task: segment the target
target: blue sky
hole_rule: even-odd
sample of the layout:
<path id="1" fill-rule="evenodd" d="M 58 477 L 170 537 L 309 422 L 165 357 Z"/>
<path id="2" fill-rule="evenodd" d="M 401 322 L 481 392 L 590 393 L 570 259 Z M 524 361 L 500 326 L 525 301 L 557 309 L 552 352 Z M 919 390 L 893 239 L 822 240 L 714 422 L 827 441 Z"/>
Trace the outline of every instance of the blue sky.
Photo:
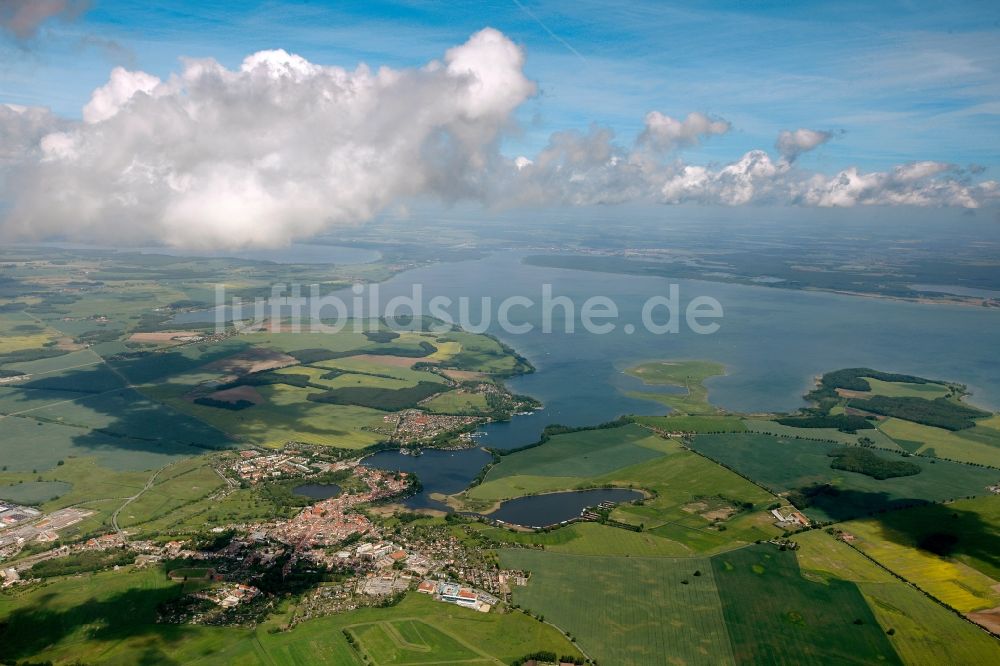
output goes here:
<path id="1" fill-rule="evenodd" d="M 625 144 L 641 130 L 643 115 L 652 109 L 678 117 L 695 110 L 730 120 L 734 131 L 686 150 L 683 159 L 705 163 L 726 161 L 750 148 L 772 148 L 778 131 L 800 127 L 844 132 L 834 140 L 802 158 L 802 166 L 828 173 L 852 164 L 870 171 L 917 159 L 990 166 L 987 176 L 996 178 L 1000 155 L 1000 2 L 638 2 L 622 3 L 518 1 L 476 3 L 190 2 L 120 2 L 96 0 L 80 18 L 71 22 L 50 21 L 29 41 L 0 38 L 0 102 L 48 106 L 60 114 L 77 117 L 93 89 L 106 81 L 110 67 L 119 64 L 165 77 L 177 69 L 179 56 L 212 57 L 232 67 L 247 54 L 265 48 L 285 48 L 320 64 L 420 66 L 484 26 L 496 27 L 527 50 L 526 73 L 539 84 L 540 94 L 517 111 L 523 135 L 507 139 L 506 153 L 534 153 L 553 131 L 599 124 L 611 127 Z"/>

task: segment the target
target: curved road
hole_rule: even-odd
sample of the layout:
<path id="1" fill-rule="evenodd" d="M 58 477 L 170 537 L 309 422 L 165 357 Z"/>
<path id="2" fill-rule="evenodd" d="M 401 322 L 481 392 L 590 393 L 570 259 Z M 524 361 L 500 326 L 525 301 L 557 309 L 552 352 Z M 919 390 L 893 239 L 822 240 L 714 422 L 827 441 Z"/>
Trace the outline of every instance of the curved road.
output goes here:
<path id="1" fill-rule="evenodd" d="M 136 494 L 126 499 L 124 503 L 112 514 L 112 526 L 117 533 L 121 534 L 123 531 L 118 524 L 118 517 L 121 511 L 147 491 L 152 488 L 158 475 L 173 463 L 168 463 L 154 472 L 147 481 L 144 487 Z"/>

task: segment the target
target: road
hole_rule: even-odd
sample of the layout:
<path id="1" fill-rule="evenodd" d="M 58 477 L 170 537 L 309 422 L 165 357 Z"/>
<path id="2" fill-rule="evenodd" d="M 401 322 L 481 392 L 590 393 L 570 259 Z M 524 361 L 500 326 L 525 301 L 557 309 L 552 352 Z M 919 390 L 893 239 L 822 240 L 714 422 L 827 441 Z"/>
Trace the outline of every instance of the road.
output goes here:
<path id="1" fill-rule="evenodd" d="M 126 508 L 131 503 L 137 499 L 147 491 L 154 486 L 157 476 L 165 469 L 174 463 L 168 463 L 154 472 L 147 481 L 143 488 L 136 494 L 126 499 L 124 503 L 112 514 L 112 525 L 115 531 L 120 534 L 123 532 L 118 524 L 118 517 L 122 510 Z"/>

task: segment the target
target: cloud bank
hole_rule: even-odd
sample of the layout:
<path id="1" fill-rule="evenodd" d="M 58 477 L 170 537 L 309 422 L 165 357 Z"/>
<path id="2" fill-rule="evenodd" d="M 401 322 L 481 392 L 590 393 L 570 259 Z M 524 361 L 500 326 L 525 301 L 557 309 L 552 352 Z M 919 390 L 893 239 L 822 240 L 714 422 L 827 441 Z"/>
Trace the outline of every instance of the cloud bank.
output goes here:
<path id="1" fill-rule="evenodd" d="M 778 136 L 778 162 L 762 151 L 751 151 L 729 164 L 714 167 L 685 164 L 675 152 L 731 130 L 729 122 L 694 112 L 679 120 L 653 110 L 645 116 L 645 128 L 630 146 L 618 144 L 610 128 L 555 132 L 540 154 L 509 159 L 500 152 L 500 139 L 513 128 L 513 112 L 537 91 L 524 72 L 524 51 L 498 31 L 486 28 L 423 67 L 408 69 L 323 67 L 280 49 L 250 55 L 233 71 L 210 59 L 184 61 L 181 71 L 164 80 L 143 72 L 116 68 L 82 110 L 82 122 L 68 122 L 40 109 L 0 106 L 0 169 L 7 209 L 0 228 L 6 237 L 67 237 L 94 241 L 159 242 L 190 248 L 227 248 L 280 245 L 336 227 L 362 223 L 390 205 L 421 195 L 448 201 L 476 199 L 488 205 L 616 203 L 641 200 L 670 204 L 690 202 L 729 205 L 768 203 L 826 206 L 873 204 L 978 206 L 999 198 L 996 182 L 973 182 L 971 175 L 947 163 L 923 162 L 865 175 L 850 167 L 833 176 L 803 172 L 793 165 L 797 157 L 829 140 L 830 134 L 801 128 Z"/>
<path id="2" fill-rule="evenodd" d="M 229 70 L 213 60 L 187 60 L 182 71 L 164 82 L 149 74 L 116 68 L 107 84 L 94 91 L 78 126 L 41 137 L 33 158 L 8 174 L 8 194 L 13 204 L 4 226 L 13 232 L 131 240 L 148 237 L 174 245 L 206 248 L 282 244 L 293 238 L 310 236 L 330 226 L 362 222 L 394 201 L 417 194 L 435 194 L 444 198 L 471 196 L 498 153 L 495 145 L 513 110 L 536 91 L 523 72 L 523 52 L 499 32 L 487 29 L 418 70 L 323 67 L 281 50 L 258 52 L 246 58 L 238 70 Z"/>

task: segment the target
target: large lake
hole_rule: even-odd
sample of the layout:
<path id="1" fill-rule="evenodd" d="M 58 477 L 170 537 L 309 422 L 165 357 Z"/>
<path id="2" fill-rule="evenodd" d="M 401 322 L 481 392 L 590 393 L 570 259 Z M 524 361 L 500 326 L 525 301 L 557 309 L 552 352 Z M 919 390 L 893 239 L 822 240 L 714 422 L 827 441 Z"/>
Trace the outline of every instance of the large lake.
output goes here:
<path id="1" fill-rule="evenodd" d="M 487 427 L 482 444 L 499 448 L 516 447 L 536 440 L 545 424 L 585 425 L 610 420 L 624 413 L 662 413 L 660 404 L 628 398 L 622 392 L 636 387 L 621 375 L 624 368 L 647 359 L 693 358 L 717 360 L 727 365 L 727 375 L 708 381 L 712 402 L 732 411 L 748 412 L 790 410 L 799 407 L 815 376 L 837 368 L 863 366 L 958 381 L 969 385 L 974 403 L 996 409 L 1000 402 L 1000 310 L 966 306 L 933 305 L 797 290 L 649 277 L 617 275 L 523 265 L 517 253 L 500 253 L 481 260 L 440 264 L 403 273 L 380 285 L 381 301 L 410 293 L 412 284 L 422 284 L 425 300 L 435 295 L 471 297 L 469 320 L 479 322 L 480 296 L 492 296 L 494 309 L 505 297 L 523 295 L 540 302 L 542 284 L 552 284 L 552 294 L 569 296 L 579 306 L 591 295 L 609 296 L 618 305 L 620 323 L 641 322 L 641 307 L 650 296 L 667 294 L 670 283 L 678 284 L 682 307 L 696 296 L 712 296 L 725 308 L 719 331 L 710 335 L 698 335 L 682 326 L 679 334 L 655 335 L 640 326 L 629 336 L 620 324 L 613 333 L 602 335 L 564 332 L 557 321 L 551 334 L 541 331 L 541 307 L 513 309 L 511 316 L 536 325 L 531 333 L 508 335 L 493 322 L 489 330 L 532 361 L 538 372 L 508 381 L 511 390 L 539 398 L 546 406 L 538 413 Z"/>
<path id="2" fill-rule="evenodd" d="M 511 321 L 533 323 L 535 330 L 518 336 L 505 333 L 494 321 L 488 330 L 520 352 L 536 366 L 538 372 L 508 381 L 510 389 L 539 398 L 546 406 L 534 414 L 488 426 L 480 443 L 497 448 L 512 448 L 536 441 L 545 424 L 586 425 L 611 420 L 624 413 L 664 413 L 661 404 L 625 396 L 638 385 L 621 372 L 631 364 L 650 359 L 692 358 L 717 360 L 727 365 L 727 375 L 709 380 L 710 400 L 726 409 L 743 412 L 792 410 L 804 404 L 801 397 L 822 372 L 845 367 L 864 366 L 963 382 L 971 388 L 973 403 L 996 409 L 1000 402 L 1000 311 L 980 307 L 933 305 L 796 290 L 650 277 L 616 275 L 523 265 L 520 254 L 505 251 L 479 260 L 438 264 L 402 273 L 379 285 L 382 304 L 395 296 L 410 296 L 414 284 L 422 285 L 425 301 L 433 296 L 470 297 L 470 321 L 480 322 L 480 297 L 492 297 L 494 310 L 508 296 L 524 296 L 540 302 L 542 284 L 552 284 L 552 294 L 569 296 L 579 309 L 585 299 L 599 294 L 613 299 L 619 310 L 619 326 L 611 334 L 565 333 L 557 321 L 552 334 L 541 331 L 541 307 L 513 309 Z M 671 281 L 679 286 L 682 307 L 696 296 L 711 296 L 722 304 L 725 315 L 716 334 L 699 336 L 682 326 L 679 334 L 656 335 L 639 326 L 631 336 L 622 329 L 625 322 L 639 323 L 642 306 L 650 296 L 667 294 Z M 427 503 L 426 493 L 447 492 L 474 477 L 484 460 L 484 453 L 475 449 L 464 454 L 447 452 L 447 456 L 459 456 L 462 464 L 428 465 L 434 459 L 381 456 L 369 461 L 390 466 L 419 464 L 425 492 L 409 501 L 414 506 Z M 341 297 L 349 304 L 351 293 L 346 290 Z M 213 320 L 215 312 L 205 312 L 202 317 Z"/>

